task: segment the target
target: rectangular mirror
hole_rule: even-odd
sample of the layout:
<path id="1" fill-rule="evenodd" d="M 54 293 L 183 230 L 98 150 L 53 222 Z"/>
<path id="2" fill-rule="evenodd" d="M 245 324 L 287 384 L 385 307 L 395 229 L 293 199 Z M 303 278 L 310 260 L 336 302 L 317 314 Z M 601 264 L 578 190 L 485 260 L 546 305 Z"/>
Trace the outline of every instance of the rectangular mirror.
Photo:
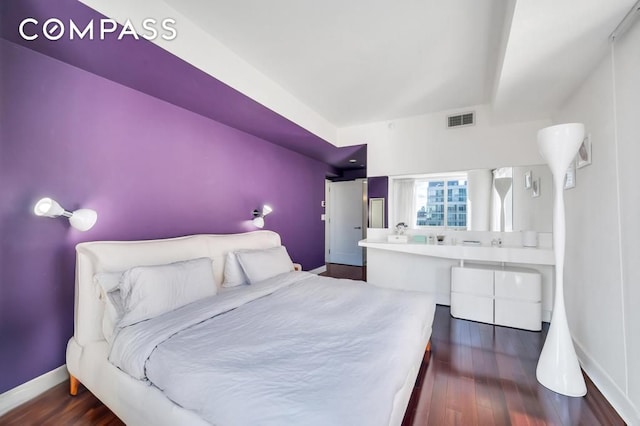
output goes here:
<path id="1" fill-rule="evenodd" d="M 390 205 L 388 199 L 388 194 L 389 178 L 386 176 L 380 176 L 376 177 L 367 177 L 367 198 L 370 200 L 374 199 L 381 200 L 375 203 L 375 208 L 378 210 L 374 213 L 375 217 L 375 223 L 373 226 L 372 223 L 371 204 L 369 201 L 369 210 L 368 215 L 370 228 L 385 228 L 389 225 L 387 224 L 388 216 L 388 206 Z"/>
<path id="2" fill-rule="evenodd" d="M 384 228 L 385 204 L 385 198 L 369 198 L 369 228 Z"/>
<path id="3" fill-rule="evenodd" d="M 414 229 L 447 228 L 477 231 L 495 231 L 504 232 L 532 230 L 539 232 L 552 232 L 552 178 L 549 168 L 545 165 L 531 165 L 529 166 L 512 166 L 441 173 L 429 173 L 406 176 L 389 177 L 389 189 L 388 200 L 390 227 L 399 222 L 404 222 Z M 532 186 L 526 184 L 531 180 L 539 182 L 538 193 L 534 196 Z"/>

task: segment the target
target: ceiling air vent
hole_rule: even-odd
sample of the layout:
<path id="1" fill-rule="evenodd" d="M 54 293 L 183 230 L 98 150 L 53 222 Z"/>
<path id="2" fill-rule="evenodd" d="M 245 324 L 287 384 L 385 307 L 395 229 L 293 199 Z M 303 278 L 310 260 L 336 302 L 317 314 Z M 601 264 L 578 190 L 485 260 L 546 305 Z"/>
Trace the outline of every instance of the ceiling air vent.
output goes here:
<path id="1" fill-rule="evenodd" d="M 466 113 L 449 116 L 447 118 L 447 127 L 450 128 L 473 125 L 475 121 L 475 112 Z"/>

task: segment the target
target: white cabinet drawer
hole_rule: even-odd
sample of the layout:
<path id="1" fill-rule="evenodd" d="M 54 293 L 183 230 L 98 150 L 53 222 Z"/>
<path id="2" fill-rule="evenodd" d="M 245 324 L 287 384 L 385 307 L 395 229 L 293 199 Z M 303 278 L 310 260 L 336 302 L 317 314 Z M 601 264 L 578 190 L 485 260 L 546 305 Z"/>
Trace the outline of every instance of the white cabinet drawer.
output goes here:
<path id="1" fill-rule="evenodd" d="M 452 292 L 473 294 L 492 297 L 494 293 L 494 271 L 490 269 L 469 268 L 461 267 L 452 267 L 451 288 Z"/>
<path id="2" fill-rule="evenodd" d="M 493 298 L 460 293 L 454 293 L 451 294 L 451 314 L 453 317 L 488 323 L 493 323 Z"/>
<path id="3" fill-rule="evenodd" d="M 538 271 L 525 268 L 496 268 L 484 265 L 465 266 L 467 267 L 452 266 L 451 281 L 451 315 L 457 318 L 465 319 L 535 331 L 541 330 L 542 317 L 541 302 L 541 276 Z"/>
<path id="4" fill-rule="evenodd" d="M 495 299 L 495 324 L 535 331 L 540 331 L 542 323 L 541 312 L 541 303 L 499 299 Z"/>
<path id="5" fill-rule="evenodd" d="M 527 271 L 495 270 L 495 298 L 510 299 L 522 301 L 541 302 L 541 275 L 535 271 Z"/>

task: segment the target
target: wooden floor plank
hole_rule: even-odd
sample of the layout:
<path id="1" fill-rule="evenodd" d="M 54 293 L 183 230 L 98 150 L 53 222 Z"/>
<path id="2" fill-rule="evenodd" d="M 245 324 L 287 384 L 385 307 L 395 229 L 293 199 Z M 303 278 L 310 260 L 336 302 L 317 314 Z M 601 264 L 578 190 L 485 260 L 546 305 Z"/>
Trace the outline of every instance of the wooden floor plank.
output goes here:
<path id="1" fill-rule="evenodd" d="M 459 405 L 458 404 L 459 409 L 462 413 L 463 424 L 472 426 L 481 425 L 478 418 L 478 407 L 476 395 L 475 379 L 466 377 L 460 377 L 458 387 L 459 393 L 458 397 Z"/>
<path id="2" fill-rule="evenodd" d="M 327 263 L 326 266 L 327 270 L 319 275 L 325 276 L 348 279 L 366 281 L 366 267 L 355 267 L 350 265 L 346 265 L 331 263 Z"/>
<path id="3" fill-rule="evenodd" d="M 434 368 L 434 380 L 433 391 L 431 400 L 430 409 L 427 415 L 427 420 L 416 418 L 414 424 L 439 425 L 443 425 L 447 416 L 447 409 L 446 404 L 447 398 L 449 371 L 450 369 L 448 364 L 436 359 L 431 361 L 429 368 Z"/>
<path id="4" fill-rule="evenodd" d="M 422 386 L 418 396 L 418 401 L 415 412 L 413 424 L 419 424 L 416 419 L 428 419 L 428 415 L 431 406 L 431 402 L 433 397 L 435 380 L 434 381 L 435 368 L 427 368 L 422 382 Z M 431 355 L 430 363 L 433 362 L 433 355 Z M 433 343 L 432 345 L 432 352 L 433 350 Z"/>
<path id="5" fill-rule="evenodd" d="M 479 405 L 477 406 L 478 416 L 478 424 L 482 426 L 487 425 L 492 425 L 497 424 L 493 416 L 493 412 L 491 408 Z"/>

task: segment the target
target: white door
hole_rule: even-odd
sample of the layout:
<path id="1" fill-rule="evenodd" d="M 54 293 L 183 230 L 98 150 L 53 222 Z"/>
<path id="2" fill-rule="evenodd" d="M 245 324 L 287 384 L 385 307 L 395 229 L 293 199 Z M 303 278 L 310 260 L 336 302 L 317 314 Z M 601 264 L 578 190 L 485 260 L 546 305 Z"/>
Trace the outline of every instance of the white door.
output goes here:
<path id="1" fill-rule="evenodd" d="M 363 180 L 341 182 L 332 182 L 329 186 L 329 242 L 330 240 L 328 262 L 348 265 L 363 266 L 363 248 L 358 246 L 358 241 L 363 239 Z"/>

